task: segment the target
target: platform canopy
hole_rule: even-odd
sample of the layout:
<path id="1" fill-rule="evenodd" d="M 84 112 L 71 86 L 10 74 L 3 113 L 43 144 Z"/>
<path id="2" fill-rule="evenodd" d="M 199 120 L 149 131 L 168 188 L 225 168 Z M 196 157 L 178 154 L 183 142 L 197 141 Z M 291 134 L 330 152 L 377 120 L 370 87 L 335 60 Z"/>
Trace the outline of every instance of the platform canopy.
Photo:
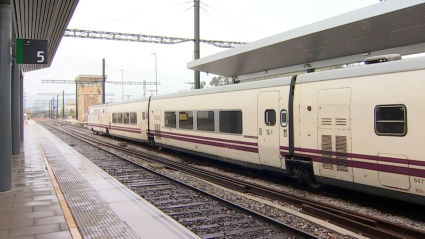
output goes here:
<path id="1" fill-rule="evenodd" d="M 0 0 L 2 2 L 10 3 L 12 7 L 12 15 L 13 27 L 15 32 L 14 39 L 18 38 L 23 39 L 35 39 L 48 40 L 48 64 L 44 65 L 32 65 L 26 64 L 22 65 L 22 71 L 26 72 L 38 69 L 49 67 L 52 62 L 66 28 L 73 14 L 78 3 L 78 0 Z"/>
<path id="2" fill-rule="evenodd" d="M 388 0 L 361 9 L 318 22 L 295 29 L 263 39 L 232 49 L 199 59 L 188 63 L 187 65 L 189 69 L 230 77 L 232 76 L 238 79 L 249 76 L 260 76 L 266 74 L 293 72 L 310 68 L 316 68 L 362 61 L 368 56 L 393 53 L 406 54 L 425 52 L 425 0 L 412 0 L 406 1 Z"/>

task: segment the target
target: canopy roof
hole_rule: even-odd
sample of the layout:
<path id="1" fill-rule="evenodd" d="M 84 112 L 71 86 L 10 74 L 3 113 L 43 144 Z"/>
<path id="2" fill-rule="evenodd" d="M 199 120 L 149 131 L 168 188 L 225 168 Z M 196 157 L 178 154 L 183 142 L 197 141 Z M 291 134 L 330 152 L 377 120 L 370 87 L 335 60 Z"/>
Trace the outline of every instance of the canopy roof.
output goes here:
<path id="1" fill-rule="evenodd" d="M 14 32 L 15 32 L 14 39 L 18 38 L 25 39 L 35 39 L 48 40 L 48 65 L 32 65 L 26 64 L 22 65 L 22 71 L 25 72 L 43 68 L 50 66 L 52 62 L 66 28 L 73 14 L 78 3 L 78 0 L 10 0 L 10 3 L 12 7 L 12 13 Z M 5 2 L 9 0 L 1 0 Z"/>
<path id="2" fill-rule="evenodd" d="M 361 9 L 308 25 L 247 44 L 242 46 L 189 62 L 187 65 L 189 69 L 225 76 L 238 76 L 290 67 L 294 71 L 301 70 L 305 68 L 316 68 L 314 62 L 322 62 L 332 59 L 339 59 L 327 62 L 328 66 L 333 65 L 350 63 L 366 58 L 362 55 L 371 55 L 382 54 L 384 49 L 400 50 L 399 47 L 412 46 L 403 52 L 386 52 L 391 53 L 409 54 L 421 52 L 425 52 L 425 0 L 417 0 L 401 1 L 395 0 L 388 0 Z M 322 63 L 320 67 L 326 66 Z"/>

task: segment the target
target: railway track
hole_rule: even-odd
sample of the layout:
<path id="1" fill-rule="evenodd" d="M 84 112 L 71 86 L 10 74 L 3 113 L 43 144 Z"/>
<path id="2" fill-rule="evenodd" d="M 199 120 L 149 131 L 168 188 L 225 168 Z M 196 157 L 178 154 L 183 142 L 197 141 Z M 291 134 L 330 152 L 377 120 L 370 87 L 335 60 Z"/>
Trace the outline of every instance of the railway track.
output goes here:
<path id="1" fill-rule="evenodd" d="M 180 171 L 185 173 L 243 193 L 250 193 L 269 198 L 290 203 L 302 209 L 302 212 L 325 220 L 350 230 L 372 238 L 425 238 L 425 232 L 414 229 L 375 218 L 339 208 L 324 204 L 276 191 L 258 185 L 233 178 L 229 178 L 218 174 L 202 170 L 185 163 L 177 163 L 171 160 L 156 156 L 151 155 L 137 150 L 124 148 L 115 144 L 105 142 L 98 139 L 94 139 L 85 134 L 78 132 L 74 130 L 71 134 L 75 137 L 88 143 L 98 148 L 105 147 L 120 151 L 126 154 L 135 156 L 151 162 L 159 163 L 168 168 Z M 115 152 L 109 152 L 115 155 Z"/>
<path id="2" fill-rule="evenodd" d="M 284 224 L 253 211 L 217 197 L 201 190 L 191 187 L 159 173 L 151 169 L 143 169 L 138 165 L 110 151 L 106 150 L 98 146 L 108 147 L 112 145 L 103 143 L 99 141 L 92 142 L 85 136 L 80 133 L 74 132 L 70 134 L 69 130 L 49 125 L 57 130 L 70 135 L 89 144 L 107 152 L 115 157 L 98 157 L 90 158 L 92 161 L 106 172 L 164 212 L 198 235 L 202 238 L 285 238 L 319 238 L 311 234 Z M 114 158 L 118 157 L 125 160 L 119 161 Z M 99 152 L 90 152 L 95 155 Z"/>

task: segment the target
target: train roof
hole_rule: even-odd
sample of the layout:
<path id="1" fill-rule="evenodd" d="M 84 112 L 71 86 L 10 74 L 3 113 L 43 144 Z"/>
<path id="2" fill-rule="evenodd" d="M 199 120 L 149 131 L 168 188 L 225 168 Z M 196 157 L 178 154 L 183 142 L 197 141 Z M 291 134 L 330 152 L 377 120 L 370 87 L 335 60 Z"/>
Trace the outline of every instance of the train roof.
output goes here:
<path id="1" fill-rule="evenodd" d="M 247 44 L 242 46 L 189 62 L 186 66 L 190 69 L 230 77 L 237 77 L 237 80 L 248 79 L 247 75 L 256 74 L 250 78 L 300 71 L 309 68 L 317 68 L 336 65 L 340 65 L 364 60 L 364 54 L 373 56 L 391 53 L 398 53 L 402 55 L 425 52 L 425 0 L 417 0 L 401 1 L 395 0 L 390 0 L 308 25 Z M 277 69 L 281 71 L 273 71 Z"/>
<path id="2" fill-rule="evenodd" d="M 312 73 L 302 74 L 297 77 L 297 84 L 345 78 L 373 75 L 416 70 L 425 69 L 425 57 L 418 57 L 414 58 L 378 63 L 370 65 L 366 65 L 351 67 L 347 67 L 338 69 Z M 292 76 L 264 80 L 244 83 L 208 88 L 174 93 L 155 96 L 152 96 L 151 100 L 164 99 L 210 94 L 229 92 L 234 92 L 244 90 L 265 88 L 279 86 L 290 85 Z M 110 106 L 141 102 L 150 100 L 148 97 L 114 103 L 91 106 L 92 107 L 99 107 Z"/>

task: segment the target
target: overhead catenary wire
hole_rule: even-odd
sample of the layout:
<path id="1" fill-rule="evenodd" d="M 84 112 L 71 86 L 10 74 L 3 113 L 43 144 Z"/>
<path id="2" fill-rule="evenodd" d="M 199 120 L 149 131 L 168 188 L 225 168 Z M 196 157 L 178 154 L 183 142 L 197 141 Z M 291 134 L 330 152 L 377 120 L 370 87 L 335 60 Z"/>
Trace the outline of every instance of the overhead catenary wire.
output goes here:
<path id="1" fill-rule="evenodd" d="M 118 18 L 110 20 L 107 21 L 94 24 L 88 25 L 79 28 L 83 28 L 90 27 L 100 25 L 113 22 L 122 20 L 138 16 L 143 15 L 148 13 L 152 13 L 168 9 L 179 6 L 191 3 L 193 1 L 188 1 L 190 2 L 186 2 L 166 7 L 153 10 L 151 10 L 136 14 L 128 16 Z"/>
<path id="2" fill-rule="evenodd" d="M 80 69 L 73 71 L 72 72 L 57 76 L 53 77 L 43 77 L 46 78 L 55 79 L 61 77 L 69 75 L 77 72 L 81 72 L 87 70 L 91 68 L 97 67 L 101 67 L 101 64 L 95 64 L 97 65 L 93 65 L 89 67 L 82 69 Z"/>
<path id="3" fill-rule="evenodd" d="M 228 24 L 225 24 L 217 18 L 212 14 L 204 9 L 205 8 L 200 7 L 201 9 L 213 18 L 218 22 L 225 27 L 230 30 L 241 38 L 245 41 L 249 42 L 249 40 L 244 37 L 235 30 L 229 27 Z"/>
<path id="4" fill-rule="evenodd" d="M 253 25 L 241 20 L 236 18 L 231 15 L 219 10 L 219 9 L 213 7 L 209 5 L 202 2 L 200 3 L 205 6 L 209 9 L 215 10 L 216 11 L 227 17 L 231 18 L 244 24 L 266 35 L 270 35 L 271 34 L 266 34 L 263 30 Z"/>
<path id="5" fill-rule="evenodd" d="M 153 26 L 150 28 L 139 33 L 142 34 L 160 25 L 164 24 L 164 23 L 169 21 L 169 20 L 173 19 L 178 16 L 179 16 L 184 13 L 193 8 L 193 6 L 189 7 L 191 8 L 188 8 L 185 10 L 169 18 L 168 18 L 164 21 L 154 26 Z"/>
<path id="6" fill-rule="evenodd" d="M 171 79 L 175 79 L 193 75 L 192 71 L 191 73 L 180 75 L 173 76 L 161 78 L 158 78 L 158 83 L 161 82 L 167 82 L 167 80 Z M 113 69 L 111 68 L 114 68 L 118 70 L 122 68 L 117 67 L 112 65 L 106 64 L 107 69 L 109 69 L 113 71 L 113 73 L 118 74 L 116 75 L 121 76 L 121 73 L 120 73 Z M 127 74 L 128 74 L 136 76 L 140 78 L 141 79 L 143 79 L 143 77 L 130 71 L 125 71 L 127 76 Z M 166 84 L 161 83 L 161 85 L 177 85 L 180 83 L 173 83 L 169 84 L 165 83 Z"/>
<path id="7" fill-rule="evenodd" d="M 122 69 L 122 68 L 117 67 L 112 65 L 106 64 L 106 67 L 114 72 L 114 73 L 119 75 L 120 77 L 121 75 L 121 73 L 119 73 L 115 70 L 113 68 L 117 69 L 118 71 Z M 139 79 L 143 79 L 143 77 L 132 72 L 127 70 L 125 70 L 126 75 L 128 74 L 138 77 Z"/>

